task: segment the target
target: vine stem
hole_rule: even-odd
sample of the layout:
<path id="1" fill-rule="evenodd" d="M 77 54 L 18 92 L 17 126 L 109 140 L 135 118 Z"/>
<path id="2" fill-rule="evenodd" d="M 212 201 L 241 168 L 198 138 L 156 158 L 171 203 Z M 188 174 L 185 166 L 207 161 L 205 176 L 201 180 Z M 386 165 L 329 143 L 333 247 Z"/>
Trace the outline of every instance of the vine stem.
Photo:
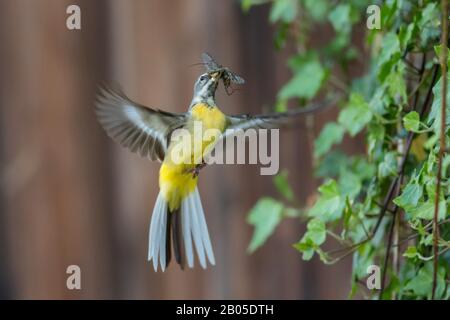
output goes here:
<path id="1" fill-rule="evenodd" d="M 441 47 L 440 63 L 442 71 L 441 108 L 440 141 L 440 145 L 438 155 L 438 160 L 437 177 L 436 190 L 434 211 L 433 224 L 433 250 L 434 254 L 433 261 L 433 276 L 432 299 L 435 299 L 437 283 L 438 264 L 439 254 L 438 250 L 439 230 L 438 222 L 439 206 L 441 184 L 442 166 L 442 161 L 446 146 L 445 136 L 446 128 L 447 80 L 447 61 L 448 17 L 448 0 L 441 0 L 442 12 L 442 24 Z"/>
<path id="2" fill-rule="evenodd" d="M 346 247 L 326 252 L 327 255 L 337 254 L 343 252 L 344 253 L 328 262 L 328 264 L 336 263 L 355 251 L 362 245 L 371 240 L 375 235 L 387 211 L 393 213 L 393 211 L 389 210 L 389 204 L 394 195 L 398 181 L 398 175 L 392 181 L 388 189 L 388 191 L 382 204 L 380 204 L 381 208 L 376 223 L 368 237 L 358 242 Z M 436 82 L 439 68 L 439 65 L 436 64 L 433 69 L 432 79 L 427 91 L 426 96 L 420 111 L 420 119 L 424 116 L 430 103 L 432 95 L 432 90 Z M 410 132 L 408 136 L 405 148 L 398 174 L 401 175 L 405 167 L 414 136 L 414 132 Z"/>

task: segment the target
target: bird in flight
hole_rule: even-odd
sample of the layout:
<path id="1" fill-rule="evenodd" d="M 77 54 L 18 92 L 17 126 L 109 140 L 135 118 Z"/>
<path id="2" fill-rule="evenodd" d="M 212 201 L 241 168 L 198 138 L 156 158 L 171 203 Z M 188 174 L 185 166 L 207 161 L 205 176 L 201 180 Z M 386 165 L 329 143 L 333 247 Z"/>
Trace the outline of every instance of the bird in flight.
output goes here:
<path id="1" fill-rule="evenodd" d="M 232 83 L 241 84 L 245 81 L 229 69 L 220 65 L 206 53 L 202 55 L 207 71 L 199 76 L 194 86 L 193 98 L 186 113 L 173 113 L 140 105 L 127 97 L 120 89 L 102 88 L 97 96 L 96 103 L 96 113 L 99 122 L 109 136 L 114 140 L 130 150 L 151 160 L 157 160 L 162 162 L 159 173 L 159 191 L 150 222 L 148 260 L 152 260 L 155 271 L 160 267 L 163 272 L 169 265 L 172 255 L 172 246 L 175 259 L 183 270 L 186 265 L 194 268 L 194 246 L 201 266 L 206 269 L 207 261 L 212 265 L 216 264 L 197 184 L 199 171 L 204 165 L 202 159 L 217 141 L 239 130 L 246 130 L 252 128 L 273 128 L 278 126 L 292 115 L 311 111 L 288 112 L 254 116 L 246 115 L 231 116 L 222 112 L 216 104 L 215 95 L 218 83 L 222 80 L 226 88 Z M 176 129 L 183 129 L 192 135 L 196 121 L 206 129 L 215 129 L 218 134 L 214 139 L 202 140 L 200 149 L 193 147 L 194 139 L 188 139 L 190 153 L 185 156 L 191 161 L 174 161 L 171 156 L 176 145 L 171 139 Z"/>

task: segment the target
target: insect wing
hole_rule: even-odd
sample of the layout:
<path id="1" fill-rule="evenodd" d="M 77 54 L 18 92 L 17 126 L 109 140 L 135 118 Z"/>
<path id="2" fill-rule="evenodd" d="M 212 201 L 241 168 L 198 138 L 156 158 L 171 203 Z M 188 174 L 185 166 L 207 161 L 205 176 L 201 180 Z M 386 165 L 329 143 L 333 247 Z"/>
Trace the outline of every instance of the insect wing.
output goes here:
<path id="1" fill-rule="evenodd" d="M 202 53 L 202 60 L 205 65 L 207 70 L 211 72 L 212 71 L 217 71 L 221 69 L 223 67 L 217 63 L 212 56 L 205 52 L 206 53 Z"/>
<path id="2" fill-rule="evenodd" d="M 229 77 L 231 81 L 232 82 L 236 84 L 244 84 L 245 82 L 245 80 L 241 77 L 238 75 L 234 73 L 230 72 Z"/>

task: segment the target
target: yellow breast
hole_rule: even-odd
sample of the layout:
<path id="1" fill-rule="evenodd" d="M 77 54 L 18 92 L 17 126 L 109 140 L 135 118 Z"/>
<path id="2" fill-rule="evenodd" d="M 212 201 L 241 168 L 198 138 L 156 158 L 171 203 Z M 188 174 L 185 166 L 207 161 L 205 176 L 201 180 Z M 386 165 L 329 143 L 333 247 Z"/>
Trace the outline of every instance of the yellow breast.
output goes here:
<path id="1" fill-rule="evenodd" d="M 217 135 L 223 132 L 226 126 L 226 116 L 216 107 L 211 107 L 205 104 L 197 104 L 191 110 L 191 120 L 186 124 L 186 128 L 193 138 L 186 140 L 190 145 L 191 154 L 185 156 L 193 161 L 187 164 L 185 163 L 175 164 L 166 153 L 166 158 L 161 166 L 159 180 L 160 188 L 164 199 L 168 202 L 170 211 L 173 211 L 179 208 L 183 199 L 194 190 L 197 185 L 197 177 L 194 177 L 191 170 L 195 168 L 196 164 L 200 163 L 203 157 L 214 145 L 218 137 Z M 197 137 L 194 132 L 195 127 L 195 121 L 200 122 L 203 131 L 210 129 L 217 129 L 215 135 L 207 137 L 203 135 L 198 138 L 203 141 L 197 141 L 202 147 L 198 148 L 194 146 L 194 137 Z M 172 146 L 169 146 L 168 155 L 172 150 Z"/>
<path id="2" fill-rule="evenodd" d="M 226 123 L 226 117 L 220 110 L 217 106 L 211 107 L 206 104 L 201 103 L 196 105 L 191 109 L 191 113 L 194 120 L 201 121 L 206 129 L 217 129 L 222 132 L 224 131 Z"/>

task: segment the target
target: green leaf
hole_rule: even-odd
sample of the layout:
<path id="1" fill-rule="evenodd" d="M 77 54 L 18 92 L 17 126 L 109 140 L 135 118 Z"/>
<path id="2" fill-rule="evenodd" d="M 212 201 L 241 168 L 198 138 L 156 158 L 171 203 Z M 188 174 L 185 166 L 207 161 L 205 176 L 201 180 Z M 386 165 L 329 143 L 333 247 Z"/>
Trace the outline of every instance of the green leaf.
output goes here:
<path id="1" fill-rule="evenodd" d="M 408 258 L 411 259 L 417 258 L 423 261 L 429 261 L 433 259 L 433 256 L 427 257 L 421 255 L 416 246 L 409 246 L 407 250 L 404 252 L 403 256 Z M 432 235 L 430 235 L 431 237 L 432 240 Z"/>
<path id="2" fill-rule="evenodd" d="M 298 4 L 297 0 L 275 0 L 272 5 L 269 20 L 273 23 L 280 21 L 287 23 L 291 23 L 295 18 L 297 14 L 298 8 Z"/>
<path id="3" fill-rule="evenodd" d="M 287 170 L 282 170 L 279 174 L 275 176 L 273 180 L 278 192 L 288 200 L 291 201 L 294 199 L 294 194 L 290 185 L 287 179 L 288 174 Z"/>
<path id="4" fill-rule="evenodd" d="M 416 295 L 421 296 L 427 296 L 427 294 L 431 292 L 433 280 L 433 273 L 431 264 L 427 263 L 425 266 L 420 269 L 416 277 L 414 277 L 406 284 L 405 290 L 412 290 Z"/>
<path id="5" fill-rule="evenodd" d="M 303 63 L 298 68 L 293 78 L 285 85 L 281 89 L 278 95 L 279 99 L 287 99 L 297 97 L 301 98 L 310 99 L 316 95 L 321 86 L 326 75 L 325 71 L 318 60 L 314 59 Z"/>
<path id="6" fill-rule="evenodd" d="M 415 28 L 415 24 L 413 22 L 406 27 L 405 25 L 400 26 L 399 36 L 398 34 L 398 36 L 401 48 L 404 50 L 406 49 L 410 41 L 413 34 Z"/>
<path id="7" fill-rule="evenodd" d="M 371 122 L 368 127 L 368 154 L 370 158 L 372 158 L 374 154 L 375 150 L 381 147 L 383 143 L 385 135 L 385 127 L 381 124 L 377 122 Z"/>
<path id="8" fill-rule="evenodd" d="M 350 18 L 351 8 L 349 4 L 341 4 L 337 6 L 330 12 L 330 13 L 328 17 L 336 32 L 341 33 L 347 33 L 351 31 L 351 22 Z"/>
<path id="9" fill-rule="evenodd" d="M 441 58 L 442 50 L 444 46 L 441 44 L 436 46 L 435 45 L 434 49 L 437 57 L 439 61 L 441 61 L 440 58 Z M 447 47 L 446 46 L 447 52 L 447 64 L 450 68 L 450 49 Z"/>
<path id="10" fill-rule="evenodd" d="M 382 179 L 383 178 L 390 176 L 395 176 L 397 173 L 397 161 L 395 152 L 390 152 L 386 153 L 384 158 L 382 162 L 379 164 L 378 169 L 378 177 Z"/>
<path id="11" fill-rule="evenodd" d="M 241 7 L 244 12 L 248 12 L 252 6 L 259 5 L 268 2 L 268 0 L 242 0 L 241 3 Z"/>
<path id="12" fill-rule="evenodd" d="M 287 101 L 285 100 L 278 100 L 276 104 L 274 110 L 275 108 L 275 112 L 280 112 L 280 113 L 288 111 L 287 110 Z"/>
<path id="13" fill-rule="evenodd" d="M 307 225 L 307 230 L 300 241 L 293 246 L 298 250 L 303 253 L 303 260 L 307 261 L 311 259 L 315 251 L 318 251 L 319 255 L 321 255 L 321 259 L 326 257 L 320 251 L 319 246 L 325 242 L 326 238 L 326 225 L 321 219 L 315 218 L 309 221 Z"/>
<path id="14" fill-rule="evenodd" d="M 391 97 L 399 104 L 406 103 L 407 101 L 406 85 L 403 74 L 404 68 L 403 64 L 399 64 L 399 66 L 390 72 L 385 81 L 386 81 L 388 88 L 388 92 Z"/>
<path id="15" fill-rule="evenodd" d="M 420 31 L 418 37 L 419 35 L 419 45 L 423 48 L 427 47 L 431 44 L 434 44 L 439 41 L 440 35 L 440 6 L 437 5 L 436 2 L 432 1 L 425 8 L 421 10 L 421 15 L 418 21 L 417 25 Z"/>
<path id="16" fill-rule="evenodd" d="M 329 4 L 328 0 L 303 0 L 303 1 L 305 8 L 314 20 L 320 22 L 324 20 L 328 11 L 329 7 Z"/>
<path id="17" fill-rule="evenodd" d="M 414 246 L 409 246 L 405 252 L 404 251 L 403 256 L 409 258 L 413 258 L 417 256 L 418 254 L 417 248 Z"/>
<path id="18" fill-rule="evenodd" d="M 351 136 L 354 136 L 361 131 L 372 118 L 372 114 L 369 108 L 368 104 L 361 95 L 356 93 L 351 93 L 350 100 L 346 107 L 341 111 L 338 118 L 338 122 L 348 131 Z"/>
<path id="19" fill-rule="evenodd" d="M 433 262 L 426 262 L 422 268 L 419 271 L 416 276 L 411 279 L 405 286 L 404 290 L 410 290 L 418 296 L 425 297 L 430 297 L 433 284 Z M 443 294 L 445 289 L 445 268 L 442 266 L 438 266 L 438 285 L 436 289 L 436 297 L 440 298 Z"/>
<path id="20" fill-rule="evenodd" d="M 363 243 L 358 249 L 353 256 L 353 260 L 352 264 L 353 268 L 353 274 L 359 279 L 363 278 L 367 276 L 367 269 L 369 266 L 374 264 L 374 257 L 375 251 L 373 246 L 368 243 Z"/>
<path id="21" fill-rule="evenodd" d="M 347 169 L 343 169 L 340 174 L 339 181 L 339 189 L 341 193 L 342 196 L 348 196 L 351 198 L 353 198 L 358 195 L 362 187 L 361 180 L 357 173 L 352 171 L 352 170 Z"/>
<path id="22" fill-rule="evenodd" d="M 422 10 L 421 14 L 421 18 L 418 23 L 419 28 L 422 29 L 433 20 L 437 18 L 438 18 L 438 12 L 436 7 L 436 3 L 431 2 Z"/>
<path id="23" fill-rule="evenodd" d="M 276 28 L 275 34 L 274 37 L 274 45 L 276 49 L 280 49 L 284 47 L 286 43 L 289 32 L 290 24 L 286 23 L 280 23 Z"/>
<path id="24" fill-rule="evenodd" d="M 410 182 L 404 189 L 401 195 L 394 199 L 393 202 L 402 208 L 413 207 L 417 206 L 418 203 L 422 196 L 423 191 L 422 187 L 419 183 L 415 182 Z"/>
<path id="25" fill-rule="evenodd" d="M 433 128 L 434 126 L 435 133 L 439 135 L 440 131 L 441 123 L 441 119 L 442 111 L 441 113 L 442 96 L 441 91 L 442 93 L 442 76 L 432 89 L 434 97 L 432 105 L 431 110 L 428 117 L 428 124 L 433 123 Z M 447 90 L 446 119 L 446 126 L 450 125 L 450 73 L 448 73 L 447 76 L 448 81 Z"/>
<path id="26" fill-rule="evenodd" d="M 388 32 L 385 36 L 382 41 L 382 47 L 378 61 L 378 76 L 381 82 L 385 81 L 386 77 L 390 72 L 392 68 L 399 59 L 401 55 L 400 46 L 400 41 L 397 35 L 393 32 Z"/>
<path id="27" fill-rule="evenodd" d="M 332 122 L 325 125 L 321 132 L 319 136 L 314 143 L 314 157 L 318 158 L 322 156 L 329 151 L 334 144 L 341 143 L 345 131 L 343 127 L 336 123 Z"/>
<path id="28" fill-rule="evenodd" d="M 313 257 L 315 251 L 315 247 L 311 240 L 310 239 L 306 239 L 304 242 L 302 238 L 302 241 L 300 241 L 292 246 L 297 249 L 297 250 L 303 253 L 302 258 L 303 260 L 308 261 Z"/>
<path id="29" fill-rule="evenodd" d="M 432 220 L 434 216 L 434 211 L 435 207 L 434 203 L 434 199 L 430 199 L 426 202 L 421 203 L 420 202 L 418 206 L 407 211 L 409 213 L 415 218 L 425 219 L 428 220 Z M 438 220 L 442 220 L 446 217 L 447 213 L 447 208 L 446 201 L 442 199 L 439 203 L 438 211 L 439 210 L 438 216 Z"/>
<path id="30" fill-rule="evenodd" d="M 273 232 L 281 220 L 282 219 L 283 205 L 279 202 L 271 198 L 266 197 L 259 200 L 251 210 L 248 216 L 247 220 L 249 224 L 254 225 L 255 229 L 254 233 L 252 237 L 251 242 L 248 248 L 248 252 L 253 252 L 263 244 Z"/>
<path id="31" fill-rule="evenodd" d="M 310 220 L 307 225 L 307 232 L 306 234 L 309 239 L 315 244 L 319 246 L 320 245 L 324 243 L 326 239 L 326 228 L 325 224 L 321 219 L 315 218 L 311 220 Z"/>
<path id="32" fill-rule="evenodd" d="M 384 37 L 382 41 L 382 47 L 380 55 L 378 62 L 379 67 L 389 61 L 392 57 L 400 53 L 400 41 L 398 37 L 395 33 L 391 32 L 388 32 Z"/>
<path id="33" fill-rule="evenodd" d="M 408 131 L 417 132 L 415 133 L 419 132 L 420 124 L 420 118 L 419 114 L 415 111 L 412 111 L 403 117 L 403 122 L 405 129 L 407 129 Z"/>
<path id="34" fill-rule="evenodd" d="M 330 180 L 325 183 L 319 187 L 319 191 L 321 195 L 312 208 L 309 210 L 308 215 L 311 217 L 318 217 L 325 221 L 333 221 L 339 218 L 342 214 L 343 209 L 344 205 L 341 201 L 341 199 L 337 184 L 335 180 Z"/>

